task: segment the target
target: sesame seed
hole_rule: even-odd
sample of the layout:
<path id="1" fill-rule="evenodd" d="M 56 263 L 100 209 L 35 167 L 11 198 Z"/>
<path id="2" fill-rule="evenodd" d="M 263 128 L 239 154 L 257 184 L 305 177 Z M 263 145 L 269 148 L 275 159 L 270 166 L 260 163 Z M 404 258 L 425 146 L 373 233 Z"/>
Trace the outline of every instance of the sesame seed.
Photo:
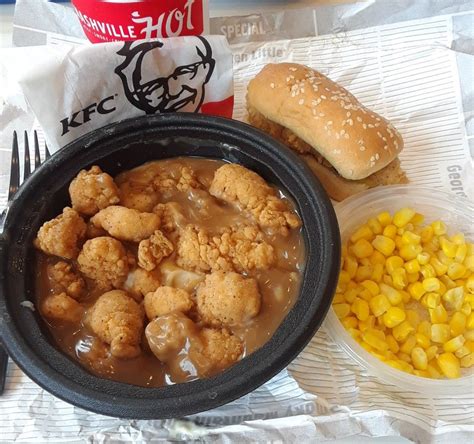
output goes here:
<path id="1" fill-rule="evenodd" d="M 303 105 L 304 103 L 304 99 L 300 99 L 298 103 L 299 105 Z"/>
<path id="2" fill-rule="evenodd" d="M 362 125 L 364 130 L 368 129 L 367 128 L 367 126 L 365 123 Z"/>
<path id="3" fill-rule="evenodd" d="M 316 109 L 313 108 L 312 110 L 312 114 L 315 115 L 316 115 L 317 112 Z"/>
<path id="4" fill-rule="evenodd" d="M 275 84 L 273 83 L 271 83 L 270 86 L 272 89 L 275 88 Z"/>
<path id="5" fill-rule="evenodd" d="M 290 67 L 289 70 L 293 72 L 297 71 L 297 68 L 293 67 Z"/>
<path id="6" fill-rule="evenodd" d="M 369 129 L 370 128 L 374 128 L 374 125 L 372 124 L 368 124 Z"/>
<path id="7" fill-rule="evenodd" d="M 348 119 L 347 121 L 351 127 L 352 125 L 353 127 L 353 120 L 352 119 Z"/>
<path id="8" fill-rule="evenodd" d="M 286 80 L 287 83 L 290 82 L 291 78 L 289 77 L 287 77 Z"/>
<path id="9" fill-rule="evenodd" d="M 324 95 L 319 96 L 322 97 L 320 98 L 324 100 L 328 98 Z"/>
<path id="10" fill-rule="evenodd" d="M 351 138 L 350 137 L 348 133 L 347 133 L 343 136 L 347 139 Z"/>
<path id="11" fill-rule="evenodd" d="M 380 123 L 378 121 L 376 124 L 375 122 L 375 127 L 378 127 L 376 128 L 380 127 Z"/>
<path id="12" fill-rule="evenodd" d="M 383 137 L 382 134 L 378 131 L 377 130 L 377 134 L 381 139 Z"/>
<path id="13" fill-rule="evenodd" d="M 341 136 L 342 135 L 344 135 L 346 131 L 343 129 L 340 131 Z"/>
<path id="14" fill-rule="evenodd" d="M 360 145 L 360 151 L 365 151 L 366 149 L 366 147 L 362 145 L 361 147 Z"/>
<path id="15" fill-rule="evenodd" d="M 388 150 L 388 145 L 384 145 L 383 149 L 386 150 Z"/>
<path id="16" fill-rule="evenodd" d="M 335 132 L 337 133 L 335 133 L 336 139 L 340 139 L 340 137 L 339 133 Z"/>
<path id="17" fill-rule="evenodd" d="M 375 118 L 376 121 L 380 121 L 381 119 L 378 117 Z"/>
<path id="18" fill-rule="evenodd" d="M 294 92 L 292 92 L 291 95 L 291 97 L 295 97 L 296 93 Z"/>
<path id="19" fill-rule="evenodd" d="M 347 112 L 346 115 L 348 117 L 352 116 L 351 115 L 351 112 Z"/>
<path id="20" fill-rule="evenodd" d="M 382 139 L 385 143 L 387 141 L 386 137 L 382 137 Z"/>
<path id="21" fill-rule="evenodd" d="M 325 117 L 325 114 L 323 113 L 319 113 L 320 118 L 321 117 Z"/>
<path id="22" fill-rule="evenodd" d="M 341 154 L 341 150 L 339 149 L 334 149 L 333 152 L 335 154 Z"/>
<path id="23" fill-rule="evenodd" d="M 362 122 L 362 118 L 358 116 L 357 119 L 358 122 Z"/>
<path id="24" fill-rule="evenodd" d="M 342 122 L 342 126 L 345 126 L 347 122 L 348 121 L 344 120 Z"/>
<path id="25" fill-rule="evenodd" d="M 371 156 L 370 161 L 372 161 L 372 163 L 375 159 L 375 157 L 373 156 Z"/>
<path id="26" fill-rule="evenodd" d="M 304 88 L 301 88 L 301 93 L 304 93 L 305 92 Z"/>
<path id="27" fill-rule="evenodd" d="M 370 162 L 370 166 L 372 167 L 375 166 L 375 162 Z"/>
<path id="28" fill-rule="evenodd" d="M 378 160 L 379 160 L 380 157 L 378 153 L 375 154 L 375 159 Z"/>
<path id="29" fill-rule="evenodd" d="M 327 125 L 332 125 L 333 123 L 333 121 L 329 121 L 328 120 Z"/>

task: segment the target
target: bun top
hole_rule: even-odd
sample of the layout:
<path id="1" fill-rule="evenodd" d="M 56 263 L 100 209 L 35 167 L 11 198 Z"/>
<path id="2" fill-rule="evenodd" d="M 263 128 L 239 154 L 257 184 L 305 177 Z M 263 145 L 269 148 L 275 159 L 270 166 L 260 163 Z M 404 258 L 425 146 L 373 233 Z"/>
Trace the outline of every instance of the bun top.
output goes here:
<path id="1" fill-rule="evenodd" d="M 348 91 L 319 72 L 298 64 L 282 63 L 266 65 L 249 84 L 247 98 L 248 106 L 259 112 L 266 118 L 287 128 L 310 145 L 326 159 L 338 172 L 342 177 L 353 180 L 363 179 L 383 168 L 396 158 L 403 147 L 403 140 L 392 124 L 382 117 L 366 108 Z"/>

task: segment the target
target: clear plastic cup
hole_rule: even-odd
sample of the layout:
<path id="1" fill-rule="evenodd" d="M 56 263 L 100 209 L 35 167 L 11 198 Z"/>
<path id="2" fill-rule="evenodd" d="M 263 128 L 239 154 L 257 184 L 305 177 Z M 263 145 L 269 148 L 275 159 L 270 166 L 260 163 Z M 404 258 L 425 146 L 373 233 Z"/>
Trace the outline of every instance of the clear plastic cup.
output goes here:
<path id="1" fill-rule="evenodd" d="M 472 243 L 474 236 L 474 204 L 465 198 L 438 190 L 408 185 L 398 185 L 375 188 L 356 195 L 336 205 L 335 209 L 340 227 L 341 237 L 343 244 L 356 228 L 372 217 L 383 211 L 389 211 L 393 214 L 397 210 L 404 207 L 410 207 L 425 215 L 425 224 L 438 219 L 445 222 L 450 234 L 461 230 Z M 401 388 L 433 396 L 442 395 L 448 395 L 473 392 L 474 384 L 474 369 L 463 369 L 462 377 L 457 379 L 441 379 L 437 380 L 415 376 L 393 368 L 369 353 L 356 342 L 345 329 L 331 307 L 325 321 L 325 326 L 332 339 L 338 343 L 354 360 L 372 375 L 387 383 L 392 384 Z"/>

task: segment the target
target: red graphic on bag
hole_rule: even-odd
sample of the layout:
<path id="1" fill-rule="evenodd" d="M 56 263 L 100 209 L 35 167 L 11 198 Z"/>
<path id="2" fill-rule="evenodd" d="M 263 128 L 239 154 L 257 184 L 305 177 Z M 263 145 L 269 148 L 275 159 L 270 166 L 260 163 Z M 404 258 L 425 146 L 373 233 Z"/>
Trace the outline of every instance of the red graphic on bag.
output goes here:
<path id="1" fill-rule="evenodd" d="M 209 21 L 207 0 L 79 0 L 72 0 L 79 19 L 87 38 L 93 43 L 98 43 L 114 41 L 128 41 L 132 40 L 207 34 Z"/>

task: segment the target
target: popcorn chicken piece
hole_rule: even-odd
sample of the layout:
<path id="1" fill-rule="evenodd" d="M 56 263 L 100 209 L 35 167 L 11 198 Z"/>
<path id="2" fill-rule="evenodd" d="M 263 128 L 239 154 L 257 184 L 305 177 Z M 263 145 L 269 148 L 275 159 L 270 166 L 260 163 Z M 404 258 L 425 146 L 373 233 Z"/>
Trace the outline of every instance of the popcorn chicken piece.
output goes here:
<path id="1" fill-rule="evenodd" d="M 147 293 L 144 298 L 144 306 L 147 317 L 151 320 L 158 317 L 177 311 L 184 313 L 187 313 L 194 305 L 190 295 L 185 291 L 181 289 L 165 286 L 161 286 L 153 292 Z"/>
<path id="2" fill-rule="evenodd" d="M 91 239 L 97 237 L 107 236 L 109 234 L 103 228 L 95 226 L 90 220 L 89 220 L 86 225 L 87 225 L 86 232 L 86 237 L 87 239 Z"/>
<path id="3" fill-rule="evenodd" d="M 87 323 L 95 334 L 103 341 L 110 345 L 110 351 L 112 355 L 118 358 L 127 359 L 133 358 L 139 355 L 141 351 L 140 345 L 144 324 L 144 314 L 142 309 L 135 300 L 128 296 L 127 293 L 121 290 L 112 290 L 101 295 L 97 300 L 93 307 L 89 310 L 87 317 Z"/>
<path id="4" fill-rule="evenodd" d="M 152 184 L 147 185 L 131 183 L 132 182 L 125 182 L 119 185 L 120 199 L 122 206 L 142 212 L 152 212 L 153 207 L 158 203 L 159 197 Z"/>
<path id="5" fill-rule="evenodd" d="M 199 341 L 191 341 L 191 346 L 189 352 L 189 358 L 194 365 L 200 377 L 208 377 L 213 375 L 226 369 L 239 360 L 242 355 L 244 349 L 242 341 L 236 336 L 232 334 L 226 329 L 219 329 L 204 328 L 199 335 Z"/>
<path id="6" fill-rule="evenodd" d="M 67 322 L 79 322 L 81 319 L 84 311 L 82 306 L 76 300 L 69 296 L 64 292 L 61 293 L 49 295 L 42 301 L 41 308 L 42 314 L 47 318 Z"/>
<path id="7" fill-rule="evenodd" d="M 160 220 L 159 216 L 153 213 L 143 213 L 136 210 L 127 208 L 122 206 L 110 206 L 98 212 L 90 221 L 96 226 L 104 229 L 112 236 L 118 239 L 126 241 L 138 242 L 151 236 L 154 232 L 160 228 Z"/>
<path id="8" fill-rule="evenodd" d="M 213 236 L 206 230 L 193 225 L 187 225 L 181 233 L 177 243 L 178 265 L 184 268 L 206 272 L 220 270 L 244 272 L 256 269 L 267 269 L 273 265 L 276 259 L 273 246 L 264 241 L 262 233 L 254 226 L 248 226 L 225 228 L 218 234 Z"/>
<path id="9" fill-rule="evenodd" d="M 86 290 L 86 285 L 84 279 L 74 271 L 72 265 L 64 261 L 60 261 L 54 264 L 48 264 L 47 269 L 47 275 L 49 279 L 51 287 L 56 293 L 60 293 L 64 292 L 75 299 L 80 299 L 84 294 Z"/>
<path id="10" fill-rule="evenodd" d="M 137 268 L 129 273 L 123 287 L 137 302 L 141 302 L 144 295 L 148 293 L 153 292 L 160 286 L 160 281 L 158 277 L 156 272 L 150 272 L 141 268 Z"/>
<path id="11" fill-rule="evenodd" d="M 237 326 L 242 325 L 259 314 L 261 303 L 261 296 L 255 279 L 251 278 L 246 278 L 239 274 L 232 272 L 217 271 L 207 275 L 205 280 L 197 289 L 197 309 L 204 322 L 212 326 Z"/>
<path id="12" fill-rule="evenodd" d="M 163 258 L 168 256 L 174 251 L 174 247 L 170 240 L 166 238 L 160 230 L 156 230 L 153 235 L 152 235 L 147 239 L 140 241 L 138 249 L 138 265 L 146 270 L 150 271 L 156 268 L 157 265 L 161 262 Z"/>
<path id="13" fill-rule="evenodd" d="M 86 231 L 86 224 L 79 214 L 74 210 L 68 207 L 64 207 L 62 214 L 51 220 L 44 223 L 37 233 L 37 237 L 34 242 L 35 247 L 43 251 L 44 253 L 68 259 L 72 259 L 76 258 L 79 252 L 81 242 L 84 240 Z"/>
<path id="14" fill-rule="evenodd" d="M 158 317 L 150 322 L 145 329 L 146 338 L 152 352 L 161 362 L 170 363 L 176 359 L 178 355 L 185 347 L 186 343 L 189 338 L 193 338 L 197 336 L 198 332 L 196 325 L 190 319 L 180 312 L 174 312 L 172 313 Z"/>
<path id="15" fill-rule="evenodd" d="M 183 213 L 183 210 L 180 204 L 176 202 L 168 202 L 166 203 L 160 203 L 156 205 L 153 209 L 154 213 L 160 216 L 161 222 L 161 230 L 166 233 L 172 233 L 176 231 L 179 227 L 184 227 L 186 223 L 186 219 Z"/>
<path id="16" fill-rule="evenodd" d="M 189 191 L 190 189 L 202 187 L 196 176 L 194 171 L 189 166 L 183 166 L 173 171 L 163 170 L 156 176 L 153 182 L 155 189 L 159 192 L 164 193 L 169 190 L 176 190 L 184 192 Z"/>
<path id="17" fill-rule="evenodd" d="M 120 288 L 127 277 L 129 269 L 128 256 L 126 251 L 122 244 L 117 240 L 110 237 L 99 237 L 86 241 L 77 259 L 79 270 L 87 277 L 95 281 L 98 286 L 105 290 L 113 287 Z"/>
<path id="18" fill-rule="evenodd" d="M 119 191 L 112 177 L 108 174 L 103 172 L 99 166 L 93 166 L 88 170 L 81 170 L 76 177 L 70 184 L 69 188 L 69 192 L 71 199 L 73 209 L 79 212 L 90 216 L 111 205 L 117 204 L 120 200 L 119 195 Z"/>
<path id="19" fill-rule="evenodd" d="M 298 228 L 301 224 L 299 217 L 289 209 L 287 202 L 277 196 L 275 190 L 266 183 L 264 179 L 254 172 L 238 164 L 225 164 L 216 171 L 209 190 L 210 194 L 251 213 L 257 222 L 262 228 L 266 228 L 283 235 L 287 235 L 290 228 Z"/>

